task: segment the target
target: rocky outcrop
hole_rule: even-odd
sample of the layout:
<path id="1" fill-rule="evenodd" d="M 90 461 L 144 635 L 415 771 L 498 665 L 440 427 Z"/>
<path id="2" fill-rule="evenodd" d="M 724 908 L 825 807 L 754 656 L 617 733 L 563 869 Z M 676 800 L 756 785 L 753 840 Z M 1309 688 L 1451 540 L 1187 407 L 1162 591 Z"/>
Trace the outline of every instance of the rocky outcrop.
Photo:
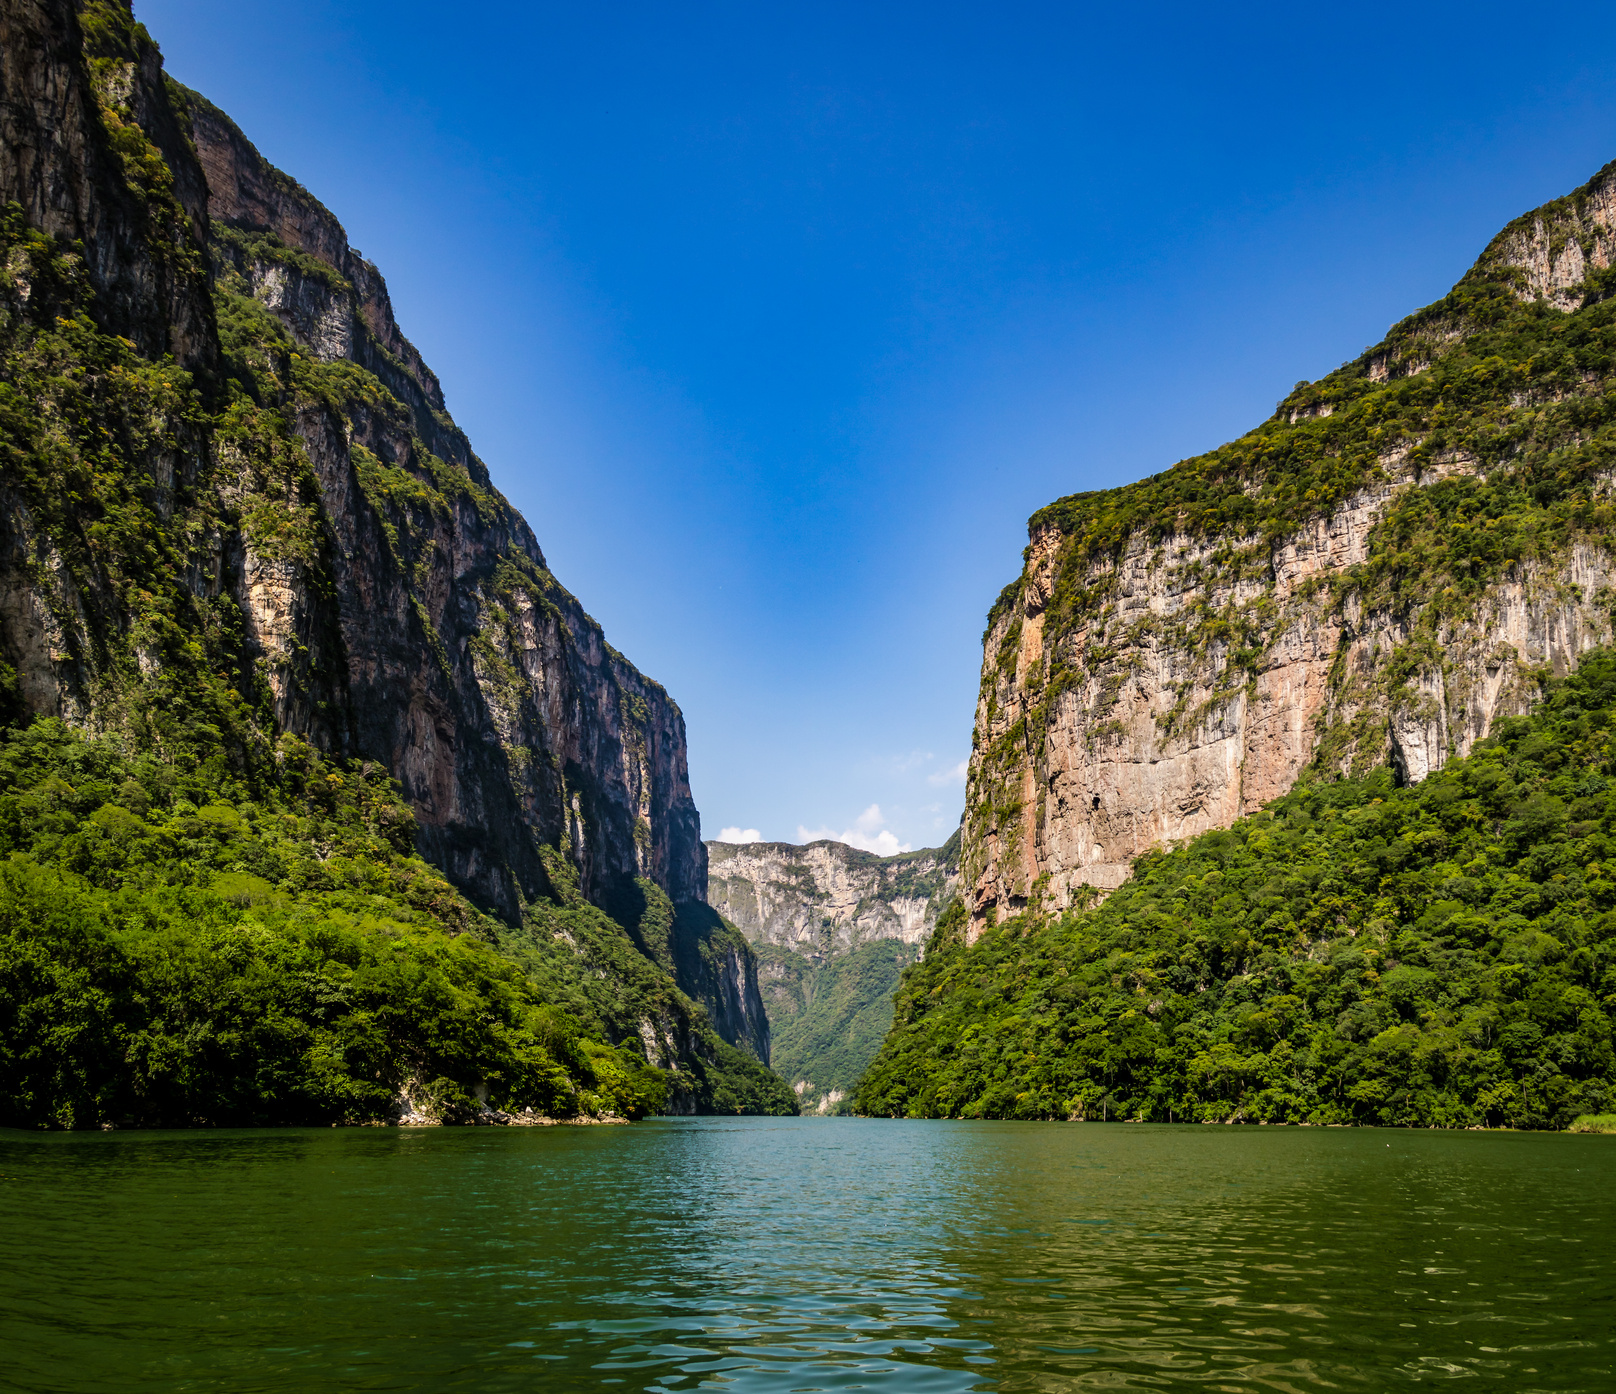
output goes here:
<path id="1" fill-rule="evenodd" d="M 357 364 L 374 382 L 301 401 L 293 425 L 317 476 L 321 503 L 332 534 L 331 697 L 295 661 L 324 617 L 272 568 L 243 566 L 238 597 L 269 672 L 282 722 L 306 722 L 320 742 L 387 761 L 418 814 L 423 854 L 506 913 L 548 888 L 538 846 L 561 846 L 576 862 L 584 895 L 598 903 L 635 878 L 652 879 L 675 903 L 702 898 L 705 858 L 688 783 L 682 715 L 666 693 L 610 648 L 598 626 L 554 579 L 527 524 L 493 488 L 486 469 L 446 413 L 439 384 L 398 330 L 380 273 L 352 251 L 337 221 L 298 185 L 269 166 L 223 114 L 193 94 L 188 100 L 198 157 L 207 176 L 215 255 L 225 282 L 272 312 L 296 345 L 318 364 Z"/>
<path id="2" fill-rule="evenodd" d="M 1522 712 L 1536 696 L 1538 674 L 1568 670 L 1589 647 L 1611 641 L 1616 569 L 1610 469 L 1594 442 L 1610 388 L 1607 358 L 1579 349 L 1552 363 L 1545 350 L 1606 333 L 1607 270 L 1616 241 L 1616 177 L 1609 166 L 1584 188 L 1510 224 L 1448 298 L 1394 327 L 1387 340 L 1319 384 L 1300 384 L 1265 426 L 1229 446 L 1126 489 L 1074 496 L 1034 515 L 1022 573 L 990 615 L 970 769 L 962 871 L 973 930 L 1030 907 L 1059 909 L 1121 885 L 1138 855 L 1229 824 L 1286 791 L 1300 776 L 1321 777 L 1390 760 L 1401 779 L 1414 782 L 1472 747 L 1499 715 Z M 1553 338 L 1573 321 L 1587 326 L 1580 336 Z"/>
<path id="3" fill-rule="evenodd" d="M 439 382 L 397 326 L 382 275 L 352 249 L 338 220 L 294 180 L 270 166 L 222 111 L 165 78 L 157 49 L 120 0 L 0 0 L 0 196 L 12 202 L 0 310 L 8 377 L 31 383 L 37 413 L 10 420 L 0 502 L 0 697 L 11 715 L 52 715 L 91 729 L 124 729 L 157 750 L 177 732 L 247 775 L 294 737 L 349 760 L 380 763 L 397 778 L 416 816 L 418 850 L 483 907 L 516 925 L 527 902 L 578 895 L 614 914 L 661 894 L 674 906 L 667 955 L 727 1038 L 768 1050 L 751 951 L 706 923 L 706 853 L 688 783 L 683 715 L 668 693 L 624 658 L 550 571 L 532 529 L 501 495 L 447 410 Z"/>
<path id="4" fill-rule="evenodd" d="M 809 956 L 843 953 L 875 939 L 898 939 L 908 943 L 924 943 L 956 888 L 958 835 L 943 847 L 881 857 L 829 839 L 800 846 L 782 843 L 707 844 L 709 866 L 708 903 L 755 943 L 768 942 Z"/>
<path id="5" fill-rule="evenodd" d="M 688 994 L 704 1005 L 715 1028 L 726 1041 L 747 1047 L 762 1064 L 771 1064 L 771 1025 L 762 990 L 763 967 L 747 940 L 729 926 L 682 926 L 675 979 Z M 685 914 L 692 917 L 708 907 L 691 907 Z"/>

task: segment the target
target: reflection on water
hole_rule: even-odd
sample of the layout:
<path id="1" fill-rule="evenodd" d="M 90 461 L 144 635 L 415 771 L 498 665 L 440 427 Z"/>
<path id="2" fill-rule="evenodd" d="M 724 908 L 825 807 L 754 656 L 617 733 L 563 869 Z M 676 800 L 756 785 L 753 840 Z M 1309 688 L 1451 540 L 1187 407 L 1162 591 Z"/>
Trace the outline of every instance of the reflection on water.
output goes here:
<path id="1" fill-rule="evenodd" d="M 723 1389 L 738 1394 L 828 1390 L 1378 1390 L 1470 1377 L 1510 1391 L 1615 1388 L 1616 1277 L 1607 1256 L 1616 1234 L 1616 1138 L 1349 1130 L 801 1120 L 657 1120 L 628 1129 L 348 1130 L 32 1137 L 0 1133 L 0 1385 L 31 1391 L 646 1390 Z"/>

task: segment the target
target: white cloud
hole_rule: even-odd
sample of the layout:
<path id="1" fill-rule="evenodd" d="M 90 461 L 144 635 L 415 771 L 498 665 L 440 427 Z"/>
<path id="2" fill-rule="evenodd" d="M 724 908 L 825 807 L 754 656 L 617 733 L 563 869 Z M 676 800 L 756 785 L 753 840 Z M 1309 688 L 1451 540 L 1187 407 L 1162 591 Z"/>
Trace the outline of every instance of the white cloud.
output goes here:
<path id="1" fill-rule="evenodd" d="M 723 843 L 740 844 L 756 843 L 763 840 L 760 831 L 754 828 L 726 827 L 720 830 L 716 840 Z"/>
<path id="2" fill-rule="evenodd" d="M 837 832 L 828 827 L 811 829 L 799 824 L 798 831 L 799 841 L 804 843 L 821 840 L 834 840 L 883 856 L 888 856 L 912 850 L 910 843 L 899 842 L 895 834 L 881 826 L 884 819 L 878 804 L 871 804 L 856 820 L 852 828 Z"/>
<path id="3" fill-rule="evenodd" d="M 932 774 L 928 776 L 928 783 L 936 787 L 942 787 L 955 784 L 963 784 L 966 780 L 968 765 L 968 760 L 961 760 L 958 764 Z"/>

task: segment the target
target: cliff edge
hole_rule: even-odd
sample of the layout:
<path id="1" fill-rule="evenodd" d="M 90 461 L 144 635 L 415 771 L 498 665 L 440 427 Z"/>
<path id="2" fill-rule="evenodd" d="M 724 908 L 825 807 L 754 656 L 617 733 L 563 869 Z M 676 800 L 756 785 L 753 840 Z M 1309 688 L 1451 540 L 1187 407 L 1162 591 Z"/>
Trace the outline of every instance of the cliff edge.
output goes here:
<path id="1" fill-rule="evenodd" d="M 550 571 L 537 541 L 447 412 L 439 382 L 397 326 L 382 275 L 352 249 L 338 220 L 293 179 L 267 163 L 227 115 L 164 75 L 158 48 L 119 0 L 0 0 L 0 202 L 5 204 L 0 308 L 5 458 L 0 471 L 0 720 L 56 717 L 89 734 L 117 732 L 159 755 L 246 773 L 282 761 L 290 738 L 361 770 L 379 766 L 397 781 L 413 815 L 415 850 L 514 932 L 531 925 L 530 906 L 582 902 L 605 910 L 638 945 L 666 922 L 665 952 L 651 959 L 704 1005 L 722 1035 L 768 1060 L 767 1024 L 748 947 L 706 910 L 707 857 L 689 787 L 683 714 L 667 692 L 626 660 Z M 688 1024 L 664 1018 L 662 1055 L 689 1053 Z"/>
<path id="2" fill-rule="evenodd" d="M 989 614 L 969 776 L 962 873 L 972 933 L 1026 908 L 1062 909 L 1123 884 L 1139 854 L 1227 826 L 1309 777 L 1362 772 L 1389 760 L 1403 782 L 1416 782 L 1472 748 L 1497 716 L 1525 711 L 1544 672 L 1563 673 L 1612 634 L 1613 526 L 1610 450 L 1616 167 L 1608 166 L 1580 189 L 1510 223 L 1447 297 L 1394 326 L 1384 341 L 1317 383 L 1299 383 L 1264 424 L 1236 441 L 1125 488 L 1069 496 L 1033 515 L 1022 572 Z"/>

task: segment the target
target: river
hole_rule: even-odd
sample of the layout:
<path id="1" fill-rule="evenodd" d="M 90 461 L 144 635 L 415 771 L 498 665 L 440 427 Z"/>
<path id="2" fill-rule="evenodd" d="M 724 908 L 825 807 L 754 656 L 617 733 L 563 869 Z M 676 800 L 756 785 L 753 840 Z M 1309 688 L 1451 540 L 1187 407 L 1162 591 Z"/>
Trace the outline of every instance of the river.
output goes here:
<path id="1" fill-rule="evenodd" d="M 1616 1388 L 1616 1137 L 1239 1127 L 917 1122 L 819 1119 L 656 1119 L 631 1127 L 0 1135 L 0 1386 L 24 1391 L 141 1392 L 720 1390 L 743 1394 L 801 1391 L 1384 1390 L 1470 1377 L 1509 1391 Z"/>

